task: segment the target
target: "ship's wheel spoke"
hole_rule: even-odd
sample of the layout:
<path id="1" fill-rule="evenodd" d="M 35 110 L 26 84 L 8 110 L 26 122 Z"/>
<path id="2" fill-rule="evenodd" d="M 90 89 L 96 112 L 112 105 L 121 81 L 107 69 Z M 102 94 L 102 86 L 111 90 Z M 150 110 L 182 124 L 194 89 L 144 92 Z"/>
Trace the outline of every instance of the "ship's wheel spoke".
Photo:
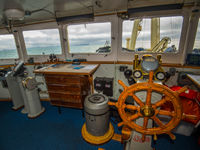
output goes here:
<path id="1" fill-rule="evenodd" d="M 132 121 L 138 118 L 139 118 L 140 115 L 137 113 L 129 117 L 128 118 L 129 121 Z"/>
<path id="2" fill-rule="evenodd" d="M 167 133 L 173 141 L 174 140 L 176 139 L 176 136 L 170 132 Z"/>
<path id="3" fill-rule="evenodd" d="M 164 103 L 168 101 L 168 99 L 169 98 L 165 97 L 163 98 L 159 101 L 154 104 L 155 109 L 156 108 L 159 107 L 164 104 Z"/>
<path id="4" fill-rule="evenodd" d="M 147 91 L 146 104 L 147 105 L 151 105 L 151 100 L 152 90 L 150 89 L 148 90 Z"/>
<path id="5" fill-rule="evenodd" d="M 143 127 L 145 131 L 147 129 L 148 121 L 149 118 L 148 117 L 144 117 Z M 142 134 L 142 142 L 144 142 L 146 137 L 146 135 L 144 134 Z"/>
<path id="6" fill-rule="evenodd" d="M 124 89 L 125 91 L 127 88 L 127 86 L 120 80 L 118 80 L 118 82 Z"/>
<path id="7" fill-rule="evenodd" d="M 155 116 L 152 117 L 152 118 L 155 122 L 155 123 L 161 127 L 161 128 L 165 128 L 165 125 Z"/>
<path id="8" fill-rule="evenodd" d="M 136 95 L 132 94 L 133 99 L 137 102 L 136 103 L 140 105 L 140 107 L 144 106 L 144 104 Z"/>
<path id="9" fill-rule="evenodd" d="M 185 86 L 183 87 L 177 91 L 176 90 L 177 95 L 178 95 L 184 92 L 188 89 L 187 86 Z"/>
<path id="10" fill-rule="evenodd" d="M 121 122 L 117 124 L 119 128 L 120 127 L 124 125 L 124 122 Z"/>
<path id="11" fill-rule="evenodd" d="M 130 110 L 138 110 L 138 106 L 130 105 L 125 105 L 125 109 L 126 108 Z"/>
<path id="12" fill-rule="evenodd" d="M 174 112 L 167 111 L 163 110 L 158 110 L 158 114 L 161 115 L 169 116 L 174 117 Z"/>
<path id="13" fill-rule="evenodd" d="M 149 78 L 148 83 L 153 83 L 153 76 L 154 74 L 152 70 L 149 74 Z"/>
<path id="14" fill-rule="evenodd" d="M 144 134 L 142 134 L 142 139 L 141 137 L 142 141 L 143 142 L 144 142 L 146 137 L 146 135 Z"/>
<path id="15" fill-rule="evenodd" d="M 144 117 L 143 128 L 146 129 L 147 129 L 148 121 L 149 118 L 148 117 Z"/>
<path id="16" fill-rule="evenodd" d="M 117 102 L 110 102 L 109 100 L 108 105 L 112 106 L 116 106 L 117 108 L 118 104 Z"/>

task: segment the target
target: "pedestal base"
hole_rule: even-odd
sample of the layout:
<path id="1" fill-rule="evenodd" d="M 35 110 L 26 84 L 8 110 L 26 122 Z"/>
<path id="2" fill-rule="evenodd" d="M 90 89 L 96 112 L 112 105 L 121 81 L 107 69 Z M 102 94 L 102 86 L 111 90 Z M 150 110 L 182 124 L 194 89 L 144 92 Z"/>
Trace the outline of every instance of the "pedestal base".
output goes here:
<path id="1" fill-rule="evenodd" d="M 82 137 L 85 138 L 83 139 L 89 143 L 97 145 L 103 144 L 109 141 L 113 137 L 114 133 L 114 129 L 111 123 L 109 125 L 109 130 L 102 136 L 94 136 L 87 132 L 86 127 L 86 125 L 85 122 L 82 128 L 82 132 L 81 130 L 82 134 Z"/>

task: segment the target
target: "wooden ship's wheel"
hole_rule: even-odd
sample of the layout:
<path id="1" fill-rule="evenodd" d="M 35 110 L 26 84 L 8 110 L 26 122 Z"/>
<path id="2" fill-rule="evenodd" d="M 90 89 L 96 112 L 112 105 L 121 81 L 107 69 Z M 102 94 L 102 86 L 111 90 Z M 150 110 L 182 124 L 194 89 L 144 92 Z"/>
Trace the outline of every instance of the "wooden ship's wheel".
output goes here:
<path id="1" fill-rule="evenodd" d="M 119 97 L 118 102 L 109 102 L 108 104 L 113 106 L 117 106 L 119 114 L 122 119 L 122 122 L 118 123 L 118 127 L 124 125 L 142 134 L 142 138 L 143 142 L 145 139 L 145 135 L 154 135 L 154 139 L 156 140 L 157 139 L 157 135 L 162 134 L 168 134 L 171 138 L 171 139 L 175 140 L 176 136 L 171 133 L 171 130 L 175 128 L 183 118 L 187 117 L 191 119 L 195 119 L 197 117 L 195 116 L 183 114 L 181 104 L 179 100 L 179 94 L 187 90 L 187 87 L 184 87 L 177 91 L 173 91 L 167 87 L 163 85 L 159 84 L 153 82 L 153 76 L 154 74 L 152 70 L 149 74 L 149 78 L 148 82 L 134 84 L 128 87 L 120 80 L 118 81 L 120 85 L 124 88 L 124 90 Z M 169 101 L 173 104 L 174 111 L 171 112 L 169 111 L 160 110 L 160 106 L 166 102 Z M 162 99 L 155 103 L 151 103 L 152 92 L 157 92 L 161 94 L 162 94 Z M 135 93 L 141 91 L 145 91 L 147 92 L 146 97 L 146 102 L 142 102 L 142 100 L 137 97 Z M 172 118 L 171 119 L 168 123 L 164 124 L 158 117 L 158 115 L 164 115 L 169 116 Z M 138 105 L 135 105 L 125 104 L 126 99 L 128 96 L 132 96 L 132 97 L 137 104 Z M 148 128 L 148 123 L 149 119 L 152 119 L 158 126 L 156 127 Z M 144 118 L 143 125 L 143 126 L 136 124 L 135 120 L 141 117 Z M 126 110 L 130 110 L 135 111 L 135 113 L 131 115 Z"/>

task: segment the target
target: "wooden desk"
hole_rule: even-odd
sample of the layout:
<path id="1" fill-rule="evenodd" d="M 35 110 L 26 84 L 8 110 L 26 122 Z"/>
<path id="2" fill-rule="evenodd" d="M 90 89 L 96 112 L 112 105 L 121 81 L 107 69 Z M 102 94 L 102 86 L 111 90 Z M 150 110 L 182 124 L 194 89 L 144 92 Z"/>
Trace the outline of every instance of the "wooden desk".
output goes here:
<path id="1" fill-rule="evenodd" d="M 200 75 L 187 74 L 187 76 L 192 82 L 198 86 L 199 89 L 200 87 Z"/>
<path id="2" fill-rule="evenodd" d="M 34 70 L 34 73 L 39 73 L 44 75 L 46 82 L 50 99 L 52 105 L 69 107 L 78 108 L 83 108 L 83 103 L 86 96 L 92 93 L 93 93 L 94 89 L 93 84 L 93 74 L 97 69 L 99 65 L 93 64 L 95 65 L 87 64 L 76 65 L 68 64 L 55 64 L 36 70 Z"/>

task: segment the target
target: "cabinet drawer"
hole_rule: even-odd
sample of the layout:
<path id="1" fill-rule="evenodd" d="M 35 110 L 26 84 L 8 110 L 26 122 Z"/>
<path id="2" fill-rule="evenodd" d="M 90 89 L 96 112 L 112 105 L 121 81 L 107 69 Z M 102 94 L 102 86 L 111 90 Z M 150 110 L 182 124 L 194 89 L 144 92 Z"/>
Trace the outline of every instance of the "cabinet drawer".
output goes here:
<path id="1" fill-rule="evenodd" d="M 84 80 L 88 80 L 88 78 L 83 76 L 64 76 L 58 75 L 60 76 L 56 75 L 46 75 L 45 78 L 47 84 L 65 84 L 63 85 L 72 84 L 83 84 L 84 82 Z"/>
<path id="2" fill-rule="evenodd" d="M 50 99 L 54 101 L 68 102 L 75 103 L 81 103 L 83 97 L 81 96 L 83 95 L 74 95 L 62 93 L 55 93 L 49 92 Z"/>
<path id="3" fill-rule="evenodd" d="M 80 94 L 84 94 L 84 92 L 80 86 L 74 85 L 74 84 L 70 86 L 68 85 L 51 84 L 47 84 L 47 87 L 49 92 L 54 92 L 52 93 L 57 92 L 66 93 L 71 94 L 69 93 L 73 94 L 77 94 L 75 95 Z"/>

